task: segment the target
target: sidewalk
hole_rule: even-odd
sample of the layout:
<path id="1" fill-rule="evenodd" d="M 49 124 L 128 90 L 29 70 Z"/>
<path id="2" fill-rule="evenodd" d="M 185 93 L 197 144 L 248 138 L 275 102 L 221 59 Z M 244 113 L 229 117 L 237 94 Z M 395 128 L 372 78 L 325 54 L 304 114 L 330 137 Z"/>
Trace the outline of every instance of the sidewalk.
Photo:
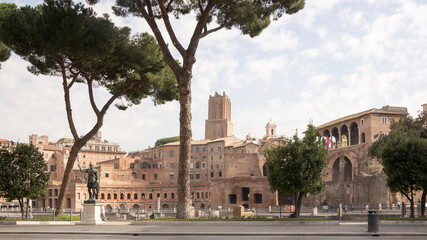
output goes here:
<path id="1" fill-rule="evenodd" d="M 311 225 L 301 224 L 285 225 L 271 224 L 271 222 L 258 222 L 248 225 L 247 222 L 138 222 L 131 224 L 128 222 L 108 222 L 101 225 L 4 225 L 0 225 L 0 235 L 27 234 L 49 234 L 90 235 L 154 236 L 371 236 L 375 234 L 382 236 L 422 236 L 427 238 L 427 229 L 426 225 L 415 225 L 411 224 L 403 225 L 379 225 L 379 233 L 367 233 L 367 223 L 343 223 L 332 225 Z"/>

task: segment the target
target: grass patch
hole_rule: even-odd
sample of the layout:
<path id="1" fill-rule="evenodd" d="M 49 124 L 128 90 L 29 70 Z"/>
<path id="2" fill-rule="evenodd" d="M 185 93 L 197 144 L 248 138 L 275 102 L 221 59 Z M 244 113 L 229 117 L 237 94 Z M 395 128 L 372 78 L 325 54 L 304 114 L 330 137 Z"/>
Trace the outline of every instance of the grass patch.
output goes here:
<path id="1" fill-rule="evenodd" d="M 260 216 L 254 216 L 256 217 L 238 218 L 229 217 L 217 218 L 195 218 L 185 219 L 167 218 L 148 219 L 150 218 L 139 219 L 138 221 L 154 221 L 152 222 L 161 221 L 207 221 L 205 222 L 213 221 L 217 222 L 226 221 L 245 222 L 262 221 L 283 221 L 287 222 L 294 221 L 332 221 L 332 219 L 326 218 L 308 218 L 304 217 L 296 218 L 268 218 Z"/>
<path id="2" fill-rule="evenodd" d="M 31 220 L 29 219 L 13 218 L 9 218 L 1 217 L 0 220 L 1 221 L 54 221 L 52 215 L 48 216 L 36 216 L 32 219 Z M 58 217 L 55 217 L 55 221 L 70 221 L 70 215 L 66 214 L 63 215 Z M 72 220 L 73 221 L 80 221 L 80 216 L 76 215 L 73 215 Z"/>
<path id="3" fill-rule="evenodd" d="M 391 218 L 382 218 L 379 220 L 390 221 L 427 221 L 427 217 L 419 217 L 413 218 L 397 217 L 393 217 Z"/>
<path id="4" fill-rule="evenodd" d="M 54 221 L 53 218 L 53 216 L 38 216 L 33 219 L 35 221 Z M 70 215 L 68 214 L 63 214 L 63 215 L 56 217 L 55 216 L 55 221 L 70 221 Z M 80 216 L 76 215 L 73 215 L 72 217 L 72 221 L 80 221 Z"/>

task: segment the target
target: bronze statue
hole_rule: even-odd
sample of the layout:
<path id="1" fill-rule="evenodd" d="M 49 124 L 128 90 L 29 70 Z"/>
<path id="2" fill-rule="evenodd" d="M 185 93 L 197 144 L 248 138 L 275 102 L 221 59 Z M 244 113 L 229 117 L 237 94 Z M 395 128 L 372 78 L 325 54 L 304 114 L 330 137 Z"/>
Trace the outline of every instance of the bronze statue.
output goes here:
<path id="1" fill-rule="evenodd" d="M 94 168 L 93 164 L 91 163 L 89 164 L 89 168 L 87 169 L 82 169 L 80 165 L 80 163 L 78 160 L 78 166 L 81 172 L 85 172 L 88 173 L 88 177 L 87 184 L 89 195 L 89 200 L 94 200 L 94 198 L 97 198 L 99 191 L 99 182 L 100 180 L 98 170 Z"/>

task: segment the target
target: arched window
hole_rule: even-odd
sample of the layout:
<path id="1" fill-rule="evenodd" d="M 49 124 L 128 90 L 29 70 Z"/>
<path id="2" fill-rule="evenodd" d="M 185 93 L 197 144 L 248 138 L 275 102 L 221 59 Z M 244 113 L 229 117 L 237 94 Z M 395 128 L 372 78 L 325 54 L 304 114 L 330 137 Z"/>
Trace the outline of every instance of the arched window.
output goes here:
<path id="1" fill-rule="evenodd" d="M 174 199 L 174 193 L 171 193 L 171 199 Z"/>
<path id="2" fill-rule="evenodd" d="M 201 197 L 203 200 L 204 196 L 204 192 L 201 192 Z"/>
<path id="3" fill-rule="evenodd" d="M 141 193 L 141 199 L 145 199 L 145 193 Z"/>
<path id="4" fill-rule="evenodd" d="M 117 197 L 117 193 L 114 194 L 114 199 L 117 199 L 118 195 Z"/>
<path id="5" fill-rule="evenodd" d="M 101 199 L 104 199 L 105 197 L 104 193 L 101 194 Z"/>
<path id="6" fill-rule="evenodd" d="M 366 139 L 365 141 L 365 134 L 364 131 L 361 135 L 361 143 L 365 143 Z"/>
<path id="7" fill-rule="evenodd" d="M 107 195 L 107 199 L 111 199 L 111 194 L 109 192 Z"/>
<path id="8" fill-rule="evenodd" d="M 167 193 L 164 193 L 164 199 L 167 199 Z"/>
<path id="9" fill-rule="evenodd" d="M 265 163 L 263 166 L 263 176 L 267 176 L 267 167 Z"/>
<path id="10" fill-rule="evenodd" d="M 137 179 L 137 174 L 134 172 L 132 172 L 132 175 L 133 179 Z"/>
<path id="11" fill-rule="evenodd" d="M 129 192 L 127 195 L 127 199 L 131 199 L 131 194 Z"/>
<path id="12" fill-rule="evenodd" d="M 124 194 L 122 192 L 120 195 L 120 199 L 123 200 L 124 198 Z"/>
<path id="13" fill-rule="evenodd" d="M 149 195 L 149 199 L 153 199 L 153 196 L 151 192 Z"/>
<path id="14" fill-rule="evenodd" d="M 157 193 L 157 198 L 160 198 L 160 193 Z"/>
<path id="15" fill-rule="evenodd" d="M 198 192 L 196 194 L 198 200 L 200 197 L 200 193 Z"/>
<path id="16" fill-rule="evenodd" d="M 134 193 L 134 199 L 138 199 L 138 194 L 136 193 Z"/>

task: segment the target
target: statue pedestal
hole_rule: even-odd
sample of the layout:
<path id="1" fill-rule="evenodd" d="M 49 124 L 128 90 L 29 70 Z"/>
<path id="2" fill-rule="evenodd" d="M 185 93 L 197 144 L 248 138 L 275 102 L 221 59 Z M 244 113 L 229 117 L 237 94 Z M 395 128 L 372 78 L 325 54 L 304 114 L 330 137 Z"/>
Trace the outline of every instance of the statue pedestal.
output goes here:
<path id="1" fill-rule="evenodd" d="M 104 223 L 101 218 L 101 205 L 100 201 L 94 200 L 86 200 L 88 201 L 84 201 L 83 208 L 83 215 L 80 224 L 89 225 L 93 225 L 100 224 Z"/>

